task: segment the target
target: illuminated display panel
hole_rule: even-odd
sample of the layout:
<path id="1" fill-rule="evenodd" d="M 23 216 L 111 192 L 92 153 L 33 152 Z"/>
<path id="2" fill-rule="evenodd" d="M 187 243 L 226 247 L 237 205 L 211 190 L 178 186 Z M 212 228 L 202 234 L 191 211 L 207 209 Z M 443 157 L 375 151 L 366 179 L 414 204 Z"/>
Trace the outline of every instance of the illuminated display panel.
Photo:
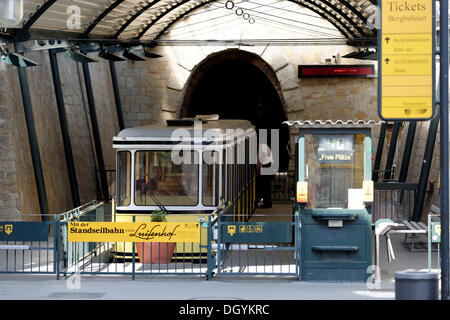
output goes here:
<path id="1" fill-rule="evenodd" d="M 369 65 L 298 65 L 298 74 L 299 78 L 322 77 L 368 77 L 374 75 L 374 65 L 367 64 Z"/>

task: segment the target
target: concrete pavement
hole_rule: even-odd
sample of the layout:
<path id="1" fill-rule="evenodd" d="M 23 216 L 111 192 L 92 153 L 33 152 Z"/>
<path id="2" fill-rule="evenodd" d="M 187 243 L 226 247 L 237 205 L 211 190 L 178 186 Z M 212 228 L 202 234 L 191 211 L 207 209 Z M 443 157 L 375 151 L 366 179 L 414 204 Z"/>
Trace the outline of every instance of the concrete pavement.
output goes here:
<path id="1" fill-rule="evenodd" d="M 201 278 L 144 277 L 138 277 L 133 281 L 129 277 L 109 276 L 73 276 L 67 279 L 55 280 L 55 277 L 35 275 L 8 276 L 2 275 L 0 279 L 0 300 L 52 300 L 57 299 L 84 300 L 89 299 L 128 300 L 357 300 L 380 299 L 394 299 L 394 288 L 381 290 L 369 290 L 365 283 L 315 283 L 300 281 L 292 278 L 280 279 L 224 277 L 218 277 L 208 281 Z"/>

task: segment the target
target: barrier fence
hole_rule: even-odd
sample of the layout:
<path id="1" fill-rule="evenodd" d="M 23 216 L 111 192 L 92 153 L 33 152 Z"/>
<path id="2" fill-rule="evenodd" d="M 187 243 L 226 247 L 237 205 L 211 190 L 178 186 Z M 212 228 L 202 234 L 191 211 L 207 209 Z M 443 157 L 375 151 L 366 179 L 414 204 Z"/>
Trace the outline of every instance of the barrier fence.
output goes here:
<path id="1" fill-rule="evenodd" d="M 103 202 L 93 201 L 82 206 L 64 213 L 49 216 L 46 222 L 0 222 L 0 273 L 21 273 L 54 274 L 57 278 L 83 274 L 96 275 L 121 275 L 130 276 L 134 280 L 136 276 L 162 275 L 201 276 L 210 279 L 214 274 L 253 275 L 259 274 L 282 275 L 298 275 L 297 259 L 296 222 L 291 220 L 276 222 L 267 222 L 257 221 L 256 216 L 251 216 L 247 221 L 235 222 L 236 203 L 192 222 L 171 222 L 164 225 L 164 232 L 160 232 L 162 237 L 170 233 L 170 227 L 175 223 L 181 230 L 195 226 L 195 232 L 177 232 L 177 234 L 196 234 L 195 240 L 183 238 L 170 245 L 166 241 L 148 242 L 149 238 L 144 239 L 153 223 L 141 222 L 139 215 L 132 215 L 129 223 L 104 222 Z M 139 235 L 140 239 L 129 240 L 130 233 L 134 236 Z M 230 236 L 230 229 L 237 230 Z M 120 236 L 117 240 L 116 233 Z"/>
<path id="2" fill-rule="evenodd" d="M 0 223 L 0 273 L 13 274 L 11 273 L 32 274 L 53 274 L 57 272 L 57 263 L 58 259 L 57 254 L 58 243 L 57 239 L 54 235 L 56 228 L 56 221 L 29 222 L 5 221 Z"/>
<path id="3" fill-rule="evenodd" d="M 217 266 L 217 273 L 220 275 L 230 275 L 234 276 L 251 275 L 294 276 L 299 276 L 299 246 L 298 217 L 291 215 L 265 215 L 263 216 L 253 215 L 249 221 L 245 222 L 237 222 L 233 221 L 233 216 L 228 214 L 219 214 L 218 219 Z M 258 221 L 261 218 L 274 221 Z"/>
<path id="4" fill-rule="evenodd" d="M 185 224 L 198 224 L 199 240 L 191 242 L 138 242 L 124 241 L 102 242 L 68 241 L 73 247 L 73 251 L 78 258 L 76 262 L 63 271 L 64 275 L 77 273 L 82 274 L 101 275 L 105 274 L 128 275 L 134 280 L 136 276 L 149 275 L 194 275 L 211 277 L 211 271 L 213 267 L 211 263 L 211 233 L 212 225 L 210 215 L 207 220 L 200 223 L 171 222 L 177 226 Z M 135 234 L 144 224 L 147 228 L 145 234 L 153 223 L 142 223 L 136 222 L 138 216 L 131 215 L 134 227 L 131 228 L 130 234 Z M 94 227 L 117 229 L 125 223 L 106 222 L 108 223 L 94 225 Z M 89 255 L 76 254 L 89 246 L 93 249 Z M 73 225 L 67 222 L 62 228 L 66 230 Z"/>

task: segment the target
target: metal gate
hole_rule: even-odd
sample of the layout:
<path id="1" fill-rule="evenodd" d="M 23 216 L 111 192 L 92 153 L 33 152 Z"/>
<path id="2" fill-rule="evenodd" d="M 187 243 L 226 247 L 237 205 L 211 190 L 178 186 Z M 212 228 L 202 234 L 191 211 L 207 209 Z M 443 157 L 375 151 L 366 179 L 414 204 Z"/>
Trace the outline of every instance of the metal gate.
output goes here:
<path id="1" fill-rule="evenodd" d="M 285 276 L 299 276 L 299 230 L 298 217 L 293 215 L 253 215 L 247 222 L 237 221 L 233 221 L 234 215 L 228 212 L 230 210 L 224 210 L 223 213 L 219 213 L 217 219 L 217 244 L 212 247 L 217 250 L 217 275 L 262 275 Z"/>

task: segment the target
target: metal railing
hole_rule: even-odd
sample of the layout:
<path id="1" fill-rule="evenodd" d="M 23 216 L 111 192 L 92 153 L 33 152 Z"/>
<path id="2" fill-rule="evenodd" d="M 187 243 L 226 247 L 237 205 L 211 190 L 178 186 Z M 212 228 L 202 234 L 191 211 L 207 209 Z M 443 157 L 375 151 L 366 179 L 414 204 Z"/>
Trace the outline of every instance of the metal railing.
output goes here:
<path id="1" fill-rule="evenodd" d="M 298 251 L 295 243 L 290 243 L 270 241 L 263 241 L 259 242 L 251 241 L 240 241 L 229 243 L 219 240 L 217 246 L 217 258 L 218 262 L 217 269 L 217 273 L 221 275 L 231 275 L 235 276 L 250 275 L 298 276 L 299 272 L 299 267 L 296 256 Z M 224 228 L 234 224 L 230 223 L 220 223 L 219 226 Z M 265 223 L 268 224 L 278 224 L 275 222 Z M 225 229 L 219 229 L 223 233 Z M 292 226 L 295 225 L 293 221 Z"/>
<path id="2" fill-rule="evenodd" d="M 393 220 L 395 222 L 410 221 L 413 213 L 417 193 L 418 185 L 417 183 L 384 182 L 382 183 L 374 183 L 374 201 L 372 209 L 372 222 L 385 218 Z"/>
<path id="3" fill-rule="evenodd" d="M 376 180 L 375 179 L 376 184 L 380 179 L 380 173 L 382 173 L 381 178 L 382 181 L 385 182 L 391 182 L 396 181 L 396 167 L 397 166 L 393 165 L 393 168 L 388 170 L 373 170 L 373 176 Z M 390 179 L 385 179 L 384 176 L 387 173 L 390 177 Z"/>
<path id="4" fill-rule="evenodd" d="M 103 203 L 93 201 L 74 209 L 60 214 L 49 214 L 45 215 L 37 214 L 27 214 L 26 218 L 43 219 L 47 221 L 19 221 L 22 217 L 15 216 L 4 220 L 16 220 L 14 221 L 0 221 L 0 228 L 2 232 L 2 239 L 9 239 L 4 241 L 0 241 L 0 273 L 17 273 L 21 274 L 25 273 L 40 274 L 56 274 L 59 280 L 60 273 L 79 261 L 81 257 L 89 255 L 95 248 L 91 245 L 75 248 L 72 244 L 67 241 L 67 223 L 71 221 L 103 221 Z M 9 234 L 4 235 L 7 228 L 9 228 Z"/>
<path id="5" fill-rule="evenodd" d="M 91 255 L 96 256 L 98 252 L 104 245 L 100 243 L 85 243 L 81 244 L 73 243 L 68 241 L 68 224 L 71 222 L 93 222 L 104 221 L 104 214 L 103 207 L 104 203 L 94 200 L 81 206 L 61 214 L 58 217 L 57 225 L 59 226 L 60 238 L 60 245 L 62 257 L 61 258 L 63 263 L 61 271 L 66 275 L 69 270 L 71 270 L 79 264 L 83 260 L 90 257 Z"/>
<path id="6" fill-rule="evenodd" d="M 71 222 L 103 222 L 103 203 L 94 201 L 69 211 L 53 216 L 53 221 L 45 221 L 43 226 L 50 230 L 46 241 L 34 242 L 19 241 L 0 243 L 0 273 L 43 273 L 56 274 L 57 280 L 62 275 L 66 277 L 83 274 L 96 275 L 121 275 L 130 276 L 134 280 L 136 276 L 164 275 L 191 276 L 200 276 L 209 279 L 216 273 L 238 275 L 298 275 L 298 266 L 296 257 L 298 253 L 297 242 L 293 237 L 299 233 L 289 231 L 289 239 L 260 241 L 241 241 L 230 243 L 226 241 L 222 232 L 230 226 L 239 214 L 247 219 L 240 218 L 242 224 L 251 225 L 257 223 L 258 217 L 243 209 L 242 201 L 237 201 L 208 215 L 200 217 L 200 238 L 198 242 L 186 243 L 177 243 L 173 249 L 158 243 L 114 242 L 70 242 L 68 236 L 68 229 Z M 285 229 L 294 230 L 297 225 L 291 214 L 286 222 L 281 222 Z M 159 260 L 172 249 L 174 255 L 167 260 Z M 140 215 L 131 215 L 130 220 L 137 223 Z M 265 223 L 263 227 L 273 227 L 276 223 Z M 149 259 L 156 252 L 156 261 Z M 41 222 L 32 222 L 35 228 Z M 125 259 L 126 251 L 130 255 Z M 8 222 L 0 222 L 1 226 Z"/>
<path id="7" fill-rule="evenodd" d="M 211 260 L 212 226 L 213 224 L 212 219 L 215 213 L 209 215 L 207 221 L 201 221 L 201 229 L 199 242 L 177 243 L 173 243 L 173 247 L 165 243 L 147 242 L 140 243 L 132 242 L 105 242 L 101 243 L 71 242 L 75 250 L 86 247 L 86 245 L 92 245 L 96 249 L 89 255 L 84 255 L 77 262 L 65 270 L 65 274 L 77 273 L 79 274 L 102 275 L 112 274 L 117 275 L 129 275 L 134 280 L 136 276 L 161 275 L 191 275 L 205 276 L 209 279 L 212 275 L 213 264 Z M 140 215 L 130 215 L 134 223 Z"/>
<path id="8" fill-rule="evenodd" d="M 53 232 L 57 229 L 56 224 L 56 220 L 51 221 L 35 222 L 28 222 L 24 223 L 15 221 L 0 221 L 0 231 L 5 232 L 8 227 L 12 234 L 18 231 L 21 235 L 12 237 L 13 241 L 0 241 L 0 273 L 7 274 L 55 274 L 57 271 L 57 263 L 58 241 Z M 32 239 L 24 233 L 28 231 L 23 232 L 16 230 L 28 225 L 27 229 L 36 231 L 40 229 L 41 236 Z M 40 216 L 42 215 L 27 215 L 29 216 Z M 21 223 L 20 228 L 17 223 Z"/>
<path id="9" fill-rule="evenodd" d="M 291 214 L 284 214 L 265 215 L 252 214 L 248 220 L 242 221 L 237 221 L 233 203 L 219 212 L 216 219 L 217 223 L 217 241 L 212 246 L 217 257 L 217 274 L 231 276 L 256 275 L 289 276 L 298 276 L 299 272 L 298 258 L 299 250 L 298 232 L 299 224 L 297 223 L 298 217 Z M 259 232 L 262 237 L 257 237 Z"/>

